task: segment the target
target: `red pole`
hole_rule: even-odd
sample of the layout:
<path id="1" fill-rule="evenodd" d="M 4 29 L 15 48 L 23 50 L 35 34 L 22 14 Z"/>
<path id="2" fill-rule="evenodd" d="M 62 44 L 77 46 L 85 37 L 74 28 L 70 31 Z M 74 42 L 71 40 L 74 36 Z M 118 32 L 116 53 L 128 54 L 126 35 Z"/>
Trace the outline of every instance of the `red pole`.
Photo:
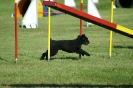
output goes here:
<path id="1" fill-rule="evenodd" d="M 15 0 L 14 7 L 14 25 L 15 23 L 14 28 L 14 33 L 15 31 L 14 35 L 15 34 L 14 38 L 15 36 L 15 61 L 17 64 L 18 56 L 18 31 L 17 22 L 18 24 L 17 19 L 17 4 L 16 0 Z"/>
<path id="2" fill-rule="evenodd" d="M 82 19 L 80 19 L 80 37 L 82 34 Z M 81 0 L 80 3 L 80 11 L 83 11 L 83 0 Z M 79 54 L 79 58 L 81 58 L 81 54 Z"/>
<path id="3" fill-rule="evenodd" d="M 80 19 L 80 35 L 82 35 L 82 19 Z M 81 0 L 80 5 L 80 11 L 83 11 L 83 0 Z"/>

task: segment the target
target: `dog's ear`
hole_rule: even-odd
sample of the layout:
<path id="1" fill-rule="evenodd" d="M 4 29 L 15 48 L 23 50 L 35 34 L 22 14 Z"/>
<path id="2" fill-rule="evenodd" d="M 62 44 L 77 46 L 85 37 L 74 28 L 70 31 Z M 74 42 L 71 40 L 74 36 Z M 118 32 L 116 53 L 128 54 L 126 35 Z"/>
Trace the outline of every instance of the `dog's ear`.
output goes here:
<path id="1" fill-rule="evenodd" d="M 78 37 L 77 38 L 81 39 L 85 37 L 85 34 L 81 34 L 83 35 L 78 35 Z"/>
<path id="2" fill-rule="evenodd" d="M 78 35 L 77 38 L 80 38 L 82 36 Z"/>
<path id="3" fill-rule="evenodd" d="M 82 34 L 82 36 L 80 36 L 80 39 L 82 40 L 89 39 L 84 35 L 86 34 Z"/>
<path id="4" fill-rule="evenodd" d="M 85 36 L 85 34 L 82 34 L 82 36 Z"/>
<path id="5" fill-rule="evenodd" d="M 85 34 L 81 34 L 83 35 L 78 35 L 78 37 L 85 36 Z"/>

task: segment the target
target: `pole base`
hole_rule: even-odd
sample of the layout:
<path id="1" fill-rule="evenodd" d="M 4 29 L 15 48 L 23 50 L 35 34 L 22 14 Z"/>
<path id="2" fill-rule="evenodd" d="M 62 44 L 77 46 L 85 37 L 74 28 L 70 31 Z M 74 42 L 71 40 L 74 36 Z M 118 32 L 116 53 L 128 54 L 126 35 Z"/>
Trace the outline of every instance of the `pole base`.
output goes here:
<path id="1" fill-rule="evenodd" d="M 17 63 L 18 61 L 18 59 L 16 58 L 14 63 Z"/>
<path id="2" fill-rule="evenodd" d="M 109 55 L 108 59 L 112 58 L 111 57 L 111 55 Z"/>
<path id="3" fill-rule="evenodd" d="M 50 61 L 50 57 L 48 57 L 48 61 Z"/>

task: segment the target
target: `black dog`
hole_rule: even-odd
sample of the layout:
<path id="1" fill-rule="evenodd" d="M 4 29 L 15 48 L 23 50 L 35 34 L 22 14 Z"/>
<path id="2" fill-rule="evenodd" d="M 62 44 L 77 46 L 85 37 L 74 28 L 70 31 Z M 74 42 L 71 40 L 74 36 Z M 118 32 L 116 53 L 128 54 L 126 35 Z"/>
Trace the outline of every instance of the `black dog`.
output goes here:
<path id="1" fill-rule="evenodd" d="M 81 54 L 82 56 L 87 55 L 85 56 L 90 56 L 90 54 L 85 51 L 81 49 L 81 46 L 82 44 L 87 45 L 89 44 L 89 40 L 88 39 L 85 35 L 85 34 L 81 35 L 82 36 L 79 35 L 76 39 L 72 40 L 60 40 L 56 41 L 58 40 L 52 40 L 51 38 L 50 43 L 51 41 L 50 46 L 50 56 L 53 56 L 57 54 L 58 52 L 58 50 L 67 51 L 65 52 L 74 53 Z M 44 53 L 43 53 L 40 59 L 40 60 L 44 60 L 45 55 L 47 60 L 48 60 L 48 50 Z"/>

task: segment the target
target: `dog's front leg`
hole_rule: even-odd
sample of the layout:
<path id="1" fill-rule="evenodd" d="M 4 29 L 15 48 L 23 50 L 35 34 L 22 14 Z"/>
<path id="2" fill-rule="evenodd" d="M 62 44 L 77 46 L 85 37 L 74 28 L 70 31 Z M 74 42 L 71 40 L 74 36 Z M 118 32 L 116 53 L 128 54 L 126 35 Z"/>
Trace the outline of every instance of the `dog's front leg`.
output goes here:
<path id="1" fill-rule="evenodd" d="M 83 55 L 81 56 L 87 55 L 85 56 L 89 56 L 91 55 L 87 52 L 81 49 L 76 52 L 77 53 Z"/>

